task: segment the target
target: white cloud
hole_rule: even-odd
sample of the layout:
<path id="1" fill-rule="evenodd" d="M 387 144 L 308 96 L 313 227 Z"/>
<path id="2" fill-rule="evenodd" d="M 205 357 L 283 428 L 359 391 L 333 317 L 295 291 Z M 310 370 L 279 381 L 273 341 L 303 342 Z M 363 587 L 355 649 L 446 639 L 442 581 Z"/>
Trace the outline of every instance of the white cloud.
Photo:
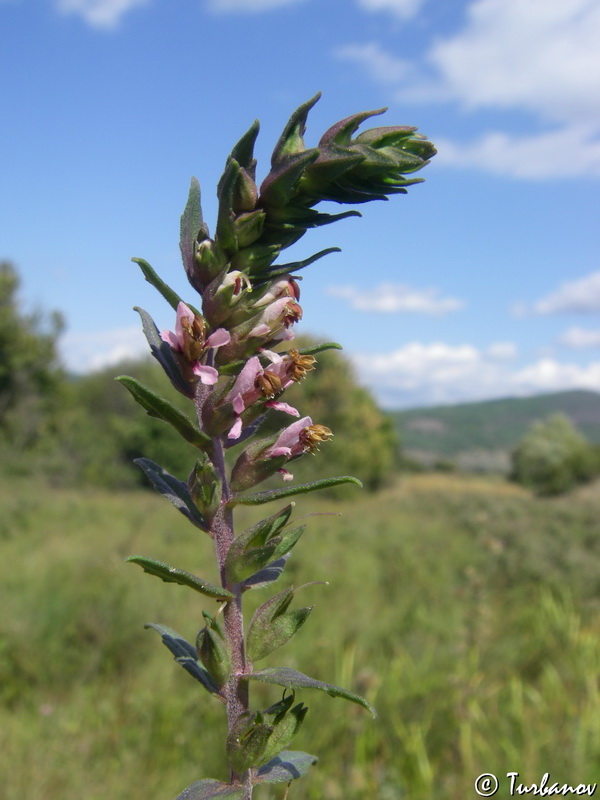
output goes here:
<path id="1" fill-rule="evenodd" d="M 360 45 L 355 43 L 337 51 L 337 55 L 358 62 L 376 81 L 397 83 L 397 99 L 402 102 L 451 102 L 469 111 L 485 109 L 531 113 L 539 128 L 538 134 L 516 135 L 494 130 L 471 142 L 438 142 L 439 160 L 451 165 L 472 167 L 520 178 L 540 178 L 589 175 L 600 176 L 600 104 L 598 98 L 600 63 L 597 44 L 600 39 L 600 0 L 473 0 L 467 7 L 465 22 L 459 32 L 435 40 L 421 63 L 411 68 L 376 44 Z"/>
<path id="2" fill-rule="evenodd" d="M 216 13 L 243 12 L 253 13 L 267 11 L 286 6 L 295 4 L 304 0 L 208 0 L 207 5 L 208 10 Z"/>
<path id="3" fill-rule="evenodd" d="M 596 313 L 600 311 L 600 270 L 575 281 L 563 284 L 559 289 L 536 302 L 533 307 L 534 312 L 540 314 L 550 314 L 566 312 L 587 313 Z"/>
<path id="4" fill-rule="evenodd" d="M 600 330 L 592 330 L 575 327 L 569 329 L 560 337 L 559 342 L 564 345 L 576 349 L 595 348 L 600 347 Z"/>
<path id="5" fill-rule="evenodd" d="M 357 0 L 359 7 L 369 12 L 387 11 L 402 19 L 408 19 L 414 17 L 418 12 L 423 4 L 424 0 Z"/>
<path id="6" fill-rule="evenodd" d="M 139 326 L 129 326 L 129 327 L 104 331 L 86 332 L 69 331 L 59 340 L 59 347 L 62 359 L 70 371 L 74 373 L 86 373 L 114 365 L 125 360 L 143 358 L 149 351 L 147 342 Z"/>
<path id="7" fill-rule="evenodd" d="M 124 15 L 133 9 L 147 4 L 150 0 L 58 0 L 57 9 L 63 13 L 71 13 L 79 15 L 89 24 L 94 27 L 112 29 L 118 25 Z"/>
<path id="8" fill-rule="evenodd" d="M 512 359 L 516 357 L 518 350 L 516 345 L 512 342 L 498 342 L 489 346 L 486 351 L 491 359 L 503 361 Z"/>
<path id="9" fill-rule="evenodd" d="M 511 377 L 511 381 L 516 388 L 527 393 L 538 391 L 555 391 L 573 389 L 585 389 L 600 391 L 600 362 L 594 362 L 584 366 L 562 363 L 550 358 L 545 358 L 514 373 Z"/>
<path id="10" fill-rule="evenodd" d="M 527 395 L 538 393 L 580 388 L 600 391 L 600 361 L 583 366 L 560 362 L 546 357 L 523 367 L 511 367 L 506 361 L 515 354 L 515 346 L 500 342 L 484 351 L 467 344 L 454 346 L 439 342 L 431 344 L 412 342 L 390 353 L 362 353 L 351 356 L 361 381 L 373 391 L 383 405 L 390 408 L 470 401 L 497 397 Z M 507 358 L 500 358 L 502 351 Z"/>
<path id="11" fill-rule="evenodd" d="M 598 89 L 600 66 L 598 58 L 598 42 L 600 38 L 600 3 L 595 0 L 477 0 L 468 7 L 466 27 L 454 36 L 437 42 L 430 51 L 429 59 L 441 76 L 441 88 L 469 108 L 519 108 L 536 111 L 549 120 L 567 122 L 574 118 L 581 122 L 599 122 Z"/>
<path id="12" fill-rule="evenodd" d="M 457 310 L 463 307 L 464 303 L 458 299 L 450 297 L 446 298 L 440 297 L 437 289 L 416 290 L 406 286 L 394 284 L 382 284 L 372 289 L 361 289 L 351 285 L 331 287 L 327 290 L 330 295 L 342 298 L 348 301 L 352 308 L 361 311 L 371 311 L 382 313 L 412 312 L 438 315 Z"/>
<path id="13" fill-rule="evenodd" d="M 578 127 L 573 126 L 535 135 L 510 135 L 499 132 L 490 132 L 474 142 L 460 143 L 436 139 L 437 155 L 435 160 L 453 166 L 479 168 L 500 175 L 531 179 L 541 179 L 551 177 L 579 177 L 600 176 L 600 140 L 596 131 L 589 126 Z"/>
<path id="14" fill-rule="evenodd" d="M 381 83 L 398 83 L 410 75 L 413 70 L 413 66 L 410 62 L 400 59 L 387 52 L 375 41 L 363 44 L 351 44 L 340 47 L 333 51 L 335 57 L 341 60 L 354 62 L 366 70 L 372 79 Z"/>

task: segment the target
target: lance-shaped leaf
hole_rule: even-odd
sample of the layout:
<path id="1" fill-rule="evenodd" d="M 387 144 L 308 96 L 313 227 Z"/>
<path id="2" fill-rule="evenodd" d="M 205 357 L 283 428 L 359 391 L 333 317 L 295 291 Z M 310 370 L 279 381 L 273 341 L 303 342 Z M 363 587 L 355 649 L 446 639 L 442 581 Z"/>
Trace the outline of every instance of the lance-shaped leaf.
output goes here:
<path id="1" fill-rule="evenodd" d="M 263 721 L 270 725 L 271 731 L 261 759 L 261 764 L 268 762 L 289 746 L 301 727 L 309 709 L 303 703 L 299 703 L 292 708 L 295 700 L 295 695 L 293 691 L 289 696 L 285 696 L 261 714 Z"/>
<path id="2" fill-rule="evenodd" d="M 148 262 L 140 258 L 132 258 L 132 261 L 139 265 L 145 278 L 150 284 L 154 286 L 174 310 L 177 310 L 178 304 L 183 301 L 178 294 L 162 280 Z M 187 303 L 194 313 L 199 314 L 194 307 Z"/>
<path id="3" fill-rule="evenodd" d="M 321 190 L 332 184 L 346 173 L 358 165 L 364 160 L 365 156 L 354 148 L 350 149 L 334 146 L 320 148 L 320 156 L 306 171 L 300 183 L 300 192 L 312 199 L 317 199 Z"/>
<path id="4" fill-rule="evenodd" d="M 365 699 L 354 693 L 334 685 L 317 680 L 288 667 L 273 667 L 239 676 L 244 680 L 256 680 L 270 684 L 274 684 L 293 689 L 316 689 L 324 692 L 333 697 L 340 697 L 355 703 L 370 711 L 372 715 L 376 718 L 376 711 Z"/>
<path id="5" fill-rule="evenodd" d="M 277 165 L 280 161 L 286 157 L 305 150 L 305 146 L 303 137 L 306 129 L 306 123 L 308 114 L 312 108 L 321 97 L 321 93 L 319 92 L 312 98 L 303 104 L 292 114 L 285 127 L 273 151 L 271 162 L 272 166 Z"/>
<path id="6" fill-rule="evenodd" d="M 315 161 L 319 155 L 319 151 L 314 148 L 287 157 L 276 164 L 262 183 L 260 196 L 262 205 L 279 207 L 287 204 L 292 197 L 307 166 Z"/>
<path id="7" fill-rule="evenodd" d="M 290 751 L 284 750 L 267 763 L 260 767 L 255 778 L 255 783 L 288 783 L 305 775 L 311 766 L 317 763 L 318 759 L 317 757 L 301 751 Z"/>
<path id="8" fill-rule="evenodd" d="M 229 600 L 234 599 L 234 595 L 226 589 L 211 584 L 184 570 L 173 567 L 163 562 L 143 556 L 137 555 L 133 555 L 124 559 L 128 562 L 137 564 L 143 568 L 144 572 L 158 577 L 163 581 L 169 583 L 174 583 L 191 588 L 213 599 L 220 600 Z"/>
<path id="9" fill-rule="evenodd" d="M 175 407 L 172 403 L 158 395 L 135 379 L 129 376 L 117 376 L 116 380 L 126 387 L 135 399 L 147 412 L 151 416 L 168 423 L 187 441 L 197 447 L 204 450 L 212 446 L 211 438 L 195 426 L 184 413 Z"/>
<path id="10" fill-rule="evenodd" d="M 348 146 L 351 142 L 352 134 L 355 132 L 362 122 L 371 117 L 383 114 L 388 109 L 386 107 L 376 110 L 356 113 L 342 120 L 330 127 L 323 135 L 319 143 L 321 145 L 328 145 L 333 144 L 341 146 Z"/>
<path id="11" fill-rule="evenodd" d="M 294 505 L 289 503 L 285 508 L 242 532 L 234 541 L 228 550 L 225 565 L 229 579 L 233 582 L 240 582 L 285 553 L 275 552 L 281 547 L 283 536 L 283 530 L 289 519 Z M 286 551 L 291 550 L 292 544 Z"/>
<path id="12" fill-rule="evenodd" d="M 211 532 L 207 522 L 196 506 L 191 496 L 187 485 L 173 476 L 157 464 L 146 458 L 138 458 L 133 461 L 144 471 L 156 490 L 168 500 L 192 523 L 205 532 Z"/>
<path id="13" fill-rule="evenodd" d="M 195 782 L 178 795 L 175 800 L 212 800 L 217 797 L 221 800 L 241 800 L 246 796 L 246 792 L 245 788 L 235 784 L 226 784 L 220 781 L 212 779 L 203 779 Z"/>
<path id="14" fill-rule="evenodd" d="M 268 245 L 262 244 L 256 244 L 238 251 L 231 259 L 231 265 L 232 269 L 246 272 L 252 277 L 255 273 L 259 274 L 268 270 L 279 254 L 281 248 L 279 245 L 273 244 Z"/>
<path id="15" fill-rule="evenodd" d="M 314 482 L 265 491 L 249 495 L 236 495 L 229 501 L 229 505 L 258 505 L 300 494 L 305 494 L 311 492 L 320 490 L 347 483 L 355 485 L 362 488 L 362 484 L 358 479 L 351 476 L 341 476 L 319 480 Z"/>
<path id="16" fill-rule="evenodd" d="M 338 350 L 342 350 L 343 348 L 340 344 L 333 342 L 327 342 L 300 348 L 298 352 L 302 355 L 303 354 L 313 354 L 332 349 Z"/>
<path id="17" fill-rule="evenodd" d="M 325 256 L 335 252 L 341 252 L 341 249 L 337 247 L 332 247 L 323 250 L 306 259 L 299 261 L 282 264 L 274 264 L 267 270 L 269 279 L 281 274 L 286 274 L 295 272 L 306 267 Z"/>
<path id="18" fill-rule="evenodd" d="M 244 580 L 242 586 L 242 590 L 257 589 L 265 588 L 278 580 L 284 570 L 287 561 L 291 553 L 285 553 L 287 554 L 271 562 L 265 567 Z"/>
<path id="19" fill-rule="evenodd" d="M 151 353 L 161 365 L 167 376 L 175 388 L 188 397 L 193 397 L 193 391 L 189 384 L 185 379 L 171 349 L 170 345 L 162 340 L 159 330 L 148 313 L 139 307 L 133 307 L 140 315 L 142 322 L 143 331 L 150 346 Z"/>
<path id="20" fill-rule="evenodd" d="M 223 686 L 228 681 L 231 674 L 231 655 L 230 648 L 224 632 L 217 618 L 212 616 L 207 612 L 203 610 L 203 616 L 207 625 L 199 631 L 196 642 L 196 650 L 206 668 L 219 686 Z"/>
<path id="21" fill-rule="evenodd" d="M 254 173 L 256 164 L 256 160 L 253 156 L 255 142 L 259 132 L 260 124 L 258 120 L 255 120 L 246 133 L 241 137 L 232 150 L 231 157 L 237 161 L 248 173 L 253 178 L 255 177 Z"/>
<path id="22" fill-rule="evenodd" d="M 181 666 L 193 677 L 201 683 L 208 692 L 216 694 L 219 692 L 219 688 L 203 665 L 198 659 L 194 646 L 188 642 L 174 630 L 166 626 L 154 623 L 146 623 L 144 627 L 153 629 L 161 636 L 163 644 L 167 647 L 174 657 L 175 661 Z"/>
<path id="23" fill-rule="evenodd" d="M 295 594 L 294 587 L 289 587 L 279 594 L 265 602 L 255 613 L 251 621 L 247 638 L 247 647 L 250 660 L 254 662 L 263 658 L 292 639 L 305 622 L 312 610 L 313 606 L 287 611 Z"/>
<path id="24" fill-rule="evenodd" d="M 203 240 L 209 236 L 208 228 L 203 220 L 201 206 L 200 186 L 198 181 L 194 176 L 191 181 L 188 199 L 180 223 L 180 249 L 185 270 L 191 285 L 198 291 L 202 290 L 202 284 L 197 280 L 195 258 L 196 242 Z"/>
<path id="25" fill-rule="evenodd" d="M 231 255 L 237 251 L 238 247 L 237 239 L 233 222 L 235 217 L 233 212 L 234 192 L 241 168 L 236 160 L 229 157 L 223 174 L 219 182 L 218 189 L 219 204 L 216 237 L 221 248 L 226 254 Z"/>

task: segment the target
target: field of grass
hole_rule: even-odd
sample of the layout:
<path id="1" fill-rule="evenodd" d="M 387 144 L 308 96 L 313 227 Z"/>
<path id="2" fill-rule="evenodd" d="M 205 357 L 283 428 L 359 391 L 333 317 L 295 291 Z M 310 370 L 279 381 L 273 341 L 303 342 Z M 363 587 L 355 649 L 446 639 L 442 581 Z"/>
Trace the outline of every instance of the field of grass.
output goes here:
<path id="1" fill-rule="evenodd" d="M 306 587 L 299 600 L 316 608 L 295 640 L 260 665 L 284 664 L 364 694 L 380 711 L 375 722 L 358 706 L 306 691 L 299 696 L 311 709 L 294 747 L 319 755 L 320 763 L 290 791 L 289 800 L 425 800 L 474 798 L 473 780 L 482 772 L 519 772 L 523 782 L 537 782 L 547 770 L 561 783 L 600 782 L 600 486 L 590 486 L 567 498 L 540 500 L 500 480 L 450 475 L 421 475 L 403 479 L 391 489 L 344 504 L 310 497 L 298 503 L 296 517 L 319 510 L 339 516 L 313 516 L 278 586 L 328 580 L 331 584 Z M 198 777 L 225 778 L 222 709 L 173 660 L 154 632 L 142 629 L 145 621 L 163 622 L 191 639 L 201 624 L 200 596 L 183 588 L 162 583 L 122 560 L 132 552 L 159 558 L 215 581 L 210 539 L 191 527 L 161 498 L 149 493 L 70 492 L 6 483 L 0 487 L 0 772 L 4 800 L 171 800 Z M 265 601 L 269 589 L 247 593 L 249 606 Z M 282 788 L 264 788 L 257 800 L 282 798 Z M 279 698 L 277 688 L 264 686 L 259 693 L 266 703 Z M 240 525 L 259 515 L 242 511 Z"/>

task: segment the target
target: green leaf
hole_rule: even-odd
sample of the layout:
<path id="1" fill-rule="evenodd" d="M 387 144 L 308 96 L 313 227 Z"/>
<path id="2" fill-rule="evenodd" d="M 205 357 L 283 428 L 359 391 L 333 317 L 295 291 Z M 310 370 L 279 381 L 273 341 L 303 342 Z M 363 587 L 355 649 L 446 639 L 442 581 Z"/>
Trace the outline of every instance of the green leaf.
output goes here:
<path id="1" fill-rule="evenodd" d="M 281 539 L 278 535 L 287 523 L 292 512 L 293 503 L 273 515 L 257 523 L 250 528 L 242 532 L 234 541 L 228 551 L 225 564 L 228 577 L 233 582 L 240 582 L 283 554 L 282 552 L 275 554 L 278 547 L 281 543 Z"/>
<path id="2" fill-rule="evenodd" d="M 157 464 L 146 458 L 138 458 L 133 461 L 144 471 L 156 490 L 168 500 L 194 525 L 204 531 L 210 533 L 210 529 L 207 522 L 196 506 L 189 492 L 187 485 L 173 476 Z"/>
<path id="3" fill-rule="evenodd" d="M 185 669 L 188 673 L 202 684 L 208 692 L 218 694 L 219 688 L 201 662 L 198 660 L 196 650 L 193 645 L 188 642 L 174 630 L 164 625 L 153 623 L 146 623 L 144 627 L 147 629 L 153 629 L 161 635 L 162 642 L 173 655 L 176 662 Z"/>
<path id="4" fill-rule="evenodd" d="M 291 554 L 287 553 L 283 556 L 273 561 L 263 568 L 243 581 L 242 587 L 242 591 L 253 589 L 261 589 L 266 587 L 277 581 L 283 572 L 286 562 Z"/>
<path id="5" fill-rule="evenodd" d="M 161 339 L 160 332 L 149 314 L 139 307 L 133 307 L 140 315 L 142 322 L 143 331 L 150 346 L 151 353 L 161 365 L 167 376 L 175 388 L 188 397 L 193 397 L 193 390 L 183 376 L 169 344 Z"/>
<path id="6" fill-rule="evenodd" d="M 220 798 L 223 800 L 242 800 L 245 796 L 245 788 L 238 785 L 226 784 L 220 781 L 212 779 L 202 779 L 192 784 L 177 796 L 176 800 L 212 800 L 212 798 Z"/>
<path id="7" fill-rule="evenodd" d="M 285 127 L 274 149 L 271 160 L 273 166 L 277 164 L 283 159 L 291 155 L 305 150 L 305 146 L 303 138 L 305 132 L 308 113 L 321 97 L 321 92 L 318 92 L 315 96 L 303 104 L 292 114 Z"/>
<path id="8" fill-rule="evenodd" d="M 284 645 L 293 638 L 311 613 L 313 607 L 306 607 L 287 612 L 295 592 L 292 586 L 265 602 L 255 613 L 251 621 L 247 637 L 247 648 L 250 660 L 253 662 L 265 657 L 275 650 Z"/>
<path id="9" fill-rule="evenodd" d="M 277 756 L 261 767 L 258 771 L 255 779 L 255 783 L 288 783 L 305 775 L 311 766 L 317 763 L 318 759 L 317 757 L 301 751 L 290 751 L 284 750 Z"/>
<path id="10" fill-rule="evenodd" d="M 143 556 L 135 555 L 126 558 L 125 561 L 137 564 L 142 567 L 145 572 L 155 576 L 168 583 L 176 583 L 193 589 L 211 598 L 219 600 L 230 600 L 234 598 L 234 595 L 226 589 L 208 583 L 188 572 L 171 566 L 163 562 Z"/>
<path id="11" fill-rule="evenodd" d="M 207 611 L 202 611 L 206 624 L 198 633 L 196 641 L 196 651 L 202 662 L 219 687 L 225 686 L 231 675 L 231 650 L 222 627 L 217 617 L 213 617 Z"/>
<path id="12" fill-rule="evenodd" d="M 292 262 L 284 264 L 276 264 L 268 269 L 269 280 L 279 275 L 295 272 L 308 266 L 326 255 L 336 252 L 341 252 L 341 248 L 337 247 L 330 247 L 319 252 L 308 258 L 301 261 Z"/>
<path id="13" fill-rule="evenodd" d="M 388 109 L 384 107 L 376 110 L 356 113 L 342 120 L 335 124 L 324 133 L 319 143 L 321 145 L 325 145 L 334 144 L 344 146 L 350 145 L 352 134 L 356 131 L 360 124 L 370 117 L 383 114 Z"/>
<path id="14" fill-rule="evenodd" d="M 276 164 L 261 185 L 261 202 L 263 206 L 283 206 L 287 205 L 295 191 L 300 180 L 307 166 L 313 163 L 319 157 L 319 151 L 314 148 L 287 156 Z"/>
<path id="15" fill-rule="evenodd" d="M 286 667 L 273 667 L 239 676 L 247 680 L 256 680 L 267 683 L 274 684 L 293 689 L 300 688 L 316 689 L 324 692 L 333 697 L 340 697 L 360 705 L 369 711 L 376 718 L 376 711 L 365 699 L 354 693 L 336 686 L 309 677 L 293 669 Z"/>
<path id="16" fill-rule="evenodd" d="M 333 349 L 338 350 L 342 350 L 343 348 L 340 344 L 333 342 L 328 342 L 305 347 L 303 348 L 299 348 L 299 354 L 313 354 Z"/>
<path id="17" fill-rule="evenodd" d="M 188 199 L 180 221 L 180 248 L 183 262 L 186 272 L 189 277 L 193 276 L 195 271 L 195 242 L 208 237 L 208 229 L 203 220 L 201 205 L 201 195 L 199 181 L 192 176 Z"/>
<path id="18" fill-rule="evenodd" d="M 255 120 L 248 130 L 237 143 L 232 150 L 231 157 L 234 159 L 254 178 L 254 170 L 257 160 L 253 158 L 254 146 L 259 132 L 260 124 L 258 120 Z"/>
<path id="19" fill-rule="evenodd" d="M 216 233 L 216 240 L 223 251 L 230 256 L 237 252 L 238 248 L 237 238 L 233 222 L 234 218 L 233 203 L 234 191 L 241 168 L 236 160 L 229 157 L 223 174 L 219 182 L 218 189 L 219 206 Z"/>
<path id="20" fill-rule="evenodd" d="M 175 407 L 172 403 L 158 395 L 132 377 L 126 376 L 117 376 L 116 380 L 126 387 L 135 399 L 147 412 L 151 416 L 166 422 L 172 426 L 186 441 L 200 449 L 205 450 L 212 446 L 211 438 L 195 426 L 184 413 Z"/>
<path id="21" fill-rule="evenodd" d="M 362 483 L 356 478 L 349 476 L 340 476 L 338 477 L 328 478 L 305 484 L 260 492 L 252 495 L 235 495 L 229 502 L 230 506 L 239 505 L 258 505 L 299 494 L 303 494 L 347 483 L 354 484 L 362 489 Z"/>
<path id="22" fill-rule="evenodd" d="M 179 295 L 161 279 L 151 266 L 144 259 L 138 258 L 132 258 L 131 260 L 139 265 L 143 273 L 146 280 L 155 287 L 172 308 L 176 311 L 180 302 L 183 302 Z M 188 303 L 186 304 L 194 313 L 199 315 L 199 312 Z"/>

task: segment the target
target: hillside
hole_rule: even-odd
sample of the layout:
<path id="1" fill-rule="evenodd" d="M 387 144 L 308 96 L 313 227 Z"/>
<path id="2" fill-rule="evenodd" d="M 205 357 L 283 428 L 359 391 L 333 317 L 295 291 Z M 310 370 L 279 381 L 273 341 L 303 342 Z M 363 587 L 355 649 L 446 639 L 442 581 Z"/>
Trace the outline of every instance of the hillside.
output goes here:
<path id="1" fill-rule="evenodd" d="M 480 469 L 505 469 L 508 464 L 508 454 L 531 425 L 535 421 L 556 413 L 564 413 L 590 442 L 600 443 L 600 393 L 580 390 L 541 395 L 525 398 L 507 398 L 473 403 L 403 410 L 393 413 L 404 451 L 422 461 L 429 463 L 440 458 L 456 460 L 462 467 Z"/>

